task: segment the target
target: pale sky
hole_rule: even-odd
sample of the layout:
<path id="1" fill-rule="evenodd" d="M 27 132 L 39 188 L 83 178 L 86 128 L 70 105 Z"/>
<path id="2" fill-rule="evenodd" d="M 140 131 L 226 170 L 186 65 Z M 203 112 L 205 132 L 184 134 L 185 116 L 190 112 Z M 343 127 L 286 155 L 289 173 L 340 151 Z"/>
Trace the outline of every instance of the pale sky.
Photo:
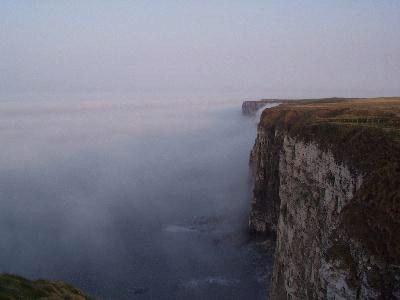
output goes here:
<path id="1" fill-rule="evenodd" d="M 281 1 L 239 1 L 231 0 L 209 1 L 175 0 L 163 1 L 29 1 L 1 0 L 0 5 L 0 93 L 39 92 L 156 92 L 168 94 L 213 93 L 231 93 L 264 97 L 271 95 L 294 96 L 355 96 L 400 95 L 400 0 Z"/>

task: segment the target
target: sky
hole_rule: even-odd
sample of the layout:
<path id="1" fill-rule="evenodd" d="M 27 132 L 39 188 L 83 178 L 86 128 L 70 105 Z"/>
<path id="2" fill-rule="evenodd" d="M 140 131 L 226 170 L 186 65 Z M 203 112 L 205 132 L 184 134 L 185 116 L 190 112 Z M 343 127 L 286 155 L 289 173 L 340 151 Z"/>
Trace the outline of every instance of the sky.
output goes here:
<path id="1" fill-rule="evenodd" d="M 237 1 L 233 0 L 205 1 L 184 0 L 156 1 L 34 1 L 1 0 L 0 5 L 0 94 L 27 93 L 77 93 L 81 92 L 116 93 L 157 93 L 170 96 L 196 94 L 231 94 L 242 97 L 385 96 L 400 95 L 400 0 L 372 1 L 368 0 L 306 1 Z"/>

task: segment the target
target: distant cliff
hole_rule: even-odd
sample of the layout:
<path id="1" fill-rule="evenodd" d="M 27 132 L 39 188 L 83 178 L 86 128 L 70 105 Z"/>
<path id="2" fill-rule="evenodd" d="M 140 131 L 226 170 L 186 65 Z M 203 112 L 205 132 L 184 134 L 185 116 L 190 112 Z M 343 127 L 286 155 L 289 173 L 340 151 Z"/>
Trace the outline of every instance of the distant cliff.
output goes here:
<path id="1" fill-rule="evenodd" d="M 269 103 L 261 100 L 259 101 L 244 101 L 242 104 L 242 113 L 248 115 L 254 114 L 260 109 L 264 107 L 264 106 Z"/>
<path id="2" fill-rule="evenodd" d="M 256 141 L 250 158 L 253 171 L 254 183 L 249 224 L 251 230 L 276 235 L 276 244 L 271 299 L 400 299 L 400 98 L 350 100 L 340 99 L 325 99 L 321 101 L 307 101 L 287 103 L 264 111 L 259 124 Z"/>

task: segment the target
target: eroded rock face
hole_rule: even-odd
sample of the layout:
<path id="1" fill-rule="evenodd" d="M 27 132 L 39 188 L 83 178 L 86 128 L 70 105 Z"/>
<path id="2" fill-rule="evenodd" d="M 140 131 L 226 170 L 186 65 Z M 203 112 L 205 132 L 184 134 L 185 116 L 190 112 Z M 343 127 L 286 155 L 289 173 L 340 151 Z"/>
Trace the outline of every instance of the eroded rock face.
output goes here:
<path id="1" fill-rule="evenodd" d="M 393 145 L 386 140 L 373 146 L 370 152 L 359 152 L 367 158 L 365 165 L 358 155 L 361 142 L 380 139 L 380 134 L 371 133 L 370 138 L 364 128 L 359 131 L 349 126 L 352 139 L 344 138 L 349 144 L 331 146 L 335 138 L 325 136 L 331 134 L 331 127 L 315 130 L 315 126 L 310 129 L 308 135 L 293 134 L 286 120 L 301 120 L 294 112 L 286 113 L 277 108 L 272 113 L 264 113 L 258 129 L 256 141 L 250 157 L 254 183 L 249 222 L 250 229 L 262 233 L 273 233 L 276 237 L 275 261 L 270 299 L 400 299 L 399 218 L 399 194 L 398 177 L 392 175 L 399 173 L 398 155 Z M 332 132 L 337 132 L 337 126 L 332 124 Z M 295 127 L 297 133 L 302 131 Z M 374 149 L 381 147 L 382 151 Z"/>
<path id="2" fill-rule="evenodd" d="M 308 144 L 285 135 L 279 159 L 279 177 L 280 181 L 279 192 L 280 203 L 277 230 L 277 243 L 273 281 L 272 298 L 283 299 L 287 298 L 310 299 L 339 296 L 346 298 L 357 296 L 357 291 L 349 286 L 350 275 L 341 267 L 342 261 L 330 263 L 326 261 L 326 256 L 334 240 L 333 233 L 338 226 L 339 216 L 342 210 L 351 200 L 362 184 L 362 176 L 351 172 L 347 166 L 336 162 L 332 154 L 323 152 L 313 143 Z M 348 266 L 343 266 L 345 270 Z"/>

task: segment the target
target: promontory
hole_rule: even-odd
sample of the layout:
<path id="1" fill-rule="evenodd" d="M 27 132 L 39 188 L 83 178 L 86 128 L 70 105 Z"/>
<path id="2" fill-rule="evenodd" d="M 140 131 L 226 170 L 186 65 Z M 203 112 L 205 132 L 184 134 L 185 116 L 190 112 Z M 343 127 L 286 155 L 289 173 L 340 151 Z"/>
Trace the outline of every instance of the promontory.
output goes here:
<path id="1" fill-rule="evenodd" d="M 333 98 L 320 100 L 284 101 L 280 105 L 266 109 L 262 113 L 257 132 L 257 136 L 250 158 L 253 175 L 253 186 L 249 224 L 252 231 L 269 235 L 276 239 L 275 257 L 271 293 L 271 299 L 400 299 L 400 98 L 346 99 Z M 261 104 L 244 104 L 244 113 L 249 113 L 249 107 L 259 108 L 268 103 L 265 99 Z"/>

